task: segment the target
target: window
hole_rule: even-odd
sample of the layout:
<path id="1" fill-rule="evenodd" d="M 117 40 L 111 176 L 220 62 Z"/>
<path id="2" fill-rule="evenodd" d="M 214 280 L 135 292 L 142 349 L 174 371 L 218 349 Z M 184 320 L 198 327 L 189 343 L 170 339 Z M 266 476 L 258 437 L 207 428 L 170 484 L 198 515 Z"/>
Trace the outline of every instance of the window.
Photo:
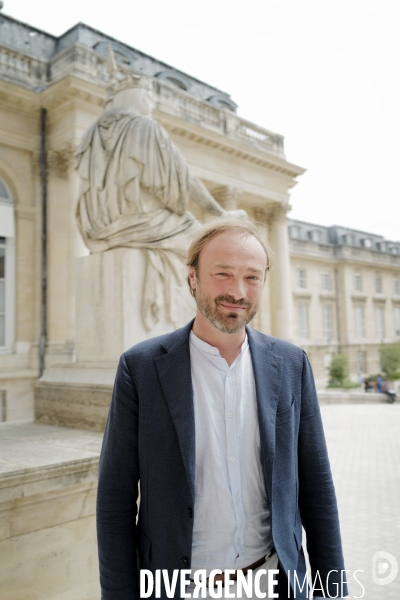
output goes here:
<path id="1" fill-rule="evenodd" d="M 393 281 L 393 291 L 394 295 L 400 295 L 400 287 L 399 280 L 398 278 L 394 278 Z"/>
<path id="2" fill-rule="evenodd" d="M 371 248 L 372 246 L 372 240 L 369 238 L 365 238 L 361 240 L 361 245 L 366 248 Z"/>
<path id="3" fill-rule="evenodd" d="M 331 367 L 332 359 L 332 354 L 330 353 L 325 353 L 324 356 L 324 365 L 326 369 L 329 369 Z"/>
<path id="4" fill-rule="evenodd" d="M 312 230 L 308 232 L 308 238 L 313 241 L 319 243 L 321 240 L 321 232 L 317 230 Z"/>
<path id="5" fill-rule="evenodd" d="M 329 343 L 332 339 L 333 335 L 333 327 L 332 306 L 330 305 L 324 305 L 323 308 L 323 325 L 324 337 Z"/>
<path id="6" fill-rule="evenodd" d="M 366 373 L 366 361 L 365 352 L 358 352 L 358 358 L 357 362 L 358 366 L 358 373 L 361 374 L 362 374 Z"/>
<path id="7" fill-rule="evenodd" d="M 291 238 L 299 239 L 300 237 L 300 231 L 299 227 L 295 226 L 290 226 L 289 230 Z"/>
<path id="8" fill-rule="evenodd" d="M 380 339 L 384 338 L 384 311 L 383 307 L 379 306 L 375 308 L 376 333 L 377 337 Z"/>
<path id="9" fill-rule="evenodd" d="M 342 237 L 343 243 L 349 245 L 353 245 L 354 243 L 354 236 L 351 234 L 344 234 Z"/>
<path id="10" fill-rule="evenodd" d="M 354 287 L 355 291 L 362 291 L 362 278 L 360 273 L 355 273 L 354 278 Z"/>
<path id="11" fill-rule="evenodd" d="M 328 272 L 323 272 L 322 275 L 322 290 L 329 291 L 333 290 L 332 289 L 332 283 L 331 274 Z"/>
<path id="12" fill-rule="evenodd" d="M 15 254 L 14 233 L 14 208 L 12 203 L 11 196 L 4 183 L 0 179 L 0 349 L 2 352 L 11 350 L 13 345 L 14 329 L 14 258 Z"/>
<path id="13" fill-rule="evenodd" d="M 382 292 L 382 279 L 380 275 L 377 275 L 375 278 L 375 292 L 379 294 L 383 293 Z"/>
<path id="14" fill-rule="evenodd" d="M 298 329 L 300 338 L 309 338 L 308 323 L 308 304 L 298 304 Z"/>
<path id="15" fill-rule="evenodd" d="M 297 269 L 297 283 L 298 287 L 302 288 L 306 288 L 306 273 L 305 269 Z"/>
<path id="16" fill-rule="evenodd" d="M 400 337 L 400 307 L 395 307 L 394 309 L 394 313 L 395 331 L 396 337 Z"/>
<path id="17" fill-rule="evenodd" d="M 6 314 L 6 259 L 6 249 L 5 245 L 6 241 L 4 237 L 1 237 L 0 240 L 0 347 L 4 347 L 6 344 L 5 332 Z"/>
<path id="18" fill-rule="evenodd" d="M 356 337 L 359 338 L 364 338 L 365 334 L 364 323 L 364 307 L 362 306 L 356 306 L 355 309 L 356 332 Z"/>

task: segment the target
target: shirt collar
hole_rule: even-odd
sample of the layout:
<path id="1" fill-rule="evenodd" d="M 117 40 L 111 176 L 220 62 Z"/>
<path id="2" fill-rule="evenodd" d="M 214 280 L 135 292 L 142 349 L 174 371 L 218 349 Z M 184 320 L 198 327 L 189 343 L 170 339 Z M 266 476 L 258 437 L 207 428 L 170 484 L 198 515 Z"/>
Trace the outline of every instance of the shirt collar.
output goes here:
<path id="1" fill-rule="evenodd" d="M 190 336 L 190 343 L 197 349 L 204 353 L 216 356 L 221 357 L 220 353 L 218 348 L 212 346 L 195 335 L 191 329 Z M 240 351 L 239 355 L 244 353 L 244 352 L 248 347 L 248 337 L 246 332 L 245 338 Z"/>

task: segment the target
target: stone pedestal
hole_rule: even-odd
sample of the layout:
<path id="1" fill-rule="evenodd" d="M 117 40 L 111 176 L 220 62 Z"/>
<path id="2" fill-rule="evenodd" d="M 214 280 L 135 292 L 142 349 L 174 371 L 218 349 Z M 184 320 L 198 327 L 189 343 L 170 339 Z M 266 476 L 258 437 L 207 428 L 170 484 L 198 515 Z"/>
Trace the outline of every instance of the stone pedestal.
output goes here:
<path id="1" fill-rule="evenodd" d="M 162 306 L 159 315 L 159 321 L 150 331 L 145 328 L 142 317 L 142 306 L 147 264 L 147 257 L 142 249 L 119 248 L 76 259 L 76 307 L 75 312 L 76 332 L 75 336 L 76 362 L 62 365 L 51 365 L 35 386 L 35 421 L 47 424 L 65 426 L 102 432 L 105 427 L 118 360 L 121 354 L 135 344 L 145 339 L 173 331 L 175 327 L 167 317 L 166 307 Z M 186 324 L 192 315 L 182 312 L 182 325 Z M 181 293 L 189 295 L 189 291 L 186 287 Z"/>
<path id="2" fill-rule="evenodd" d="M 173 331 L 175 326 L 167 319 L 165 307 L 160 311 L 159 321 L 149 332 L 144 326 L 142 316 L 142 304 L 147 262 L 145 252 L 139 249 L 119 248 L 76 259 L 76 328 L 75 343 L 77 363 L 116 364 L 121 354 L 130 347 L 145 339 Z M 190 293 L 185 288 L 184 293 Z"/>

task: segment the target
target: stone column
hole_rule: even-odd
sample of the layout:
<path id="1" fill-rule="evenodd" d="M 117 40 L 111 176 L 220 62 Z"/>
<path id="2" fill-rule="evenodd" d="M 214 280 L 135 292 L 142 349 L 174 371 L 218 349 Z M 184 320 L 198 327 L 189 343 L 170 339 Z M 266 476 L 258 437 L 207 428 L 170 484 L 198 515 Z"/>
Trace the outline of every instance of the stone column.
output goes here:
<path id="1" fill-rule="evenodd" d="M 279 206 L 268 212 L 267 218 L 270 228 L 269 240 L 274 254 L 270 274 L 270 280 L 271 290 L 270 294 L 271 304 L 271 333 L 275 336 L 287 340 L 292 339 L 292 303 L 291 280 L 288 231 L 286 212 L 286 207 Z"/>

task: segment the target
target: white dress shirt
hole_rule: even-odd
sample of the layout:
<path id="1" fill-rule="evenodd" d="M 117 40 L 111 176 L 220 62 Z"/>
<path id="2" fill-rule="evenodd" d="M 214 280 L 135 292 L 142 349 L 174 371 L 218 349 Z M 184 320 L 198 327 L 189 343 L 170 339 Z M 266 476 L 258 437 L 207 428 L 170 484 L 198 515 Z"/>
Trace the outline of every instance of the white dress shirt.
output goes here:
<path id="1" fill-rule="evenodd" d="M 237 357 L 230 367 L 216 348 L 201 340 L 191 331 L 190 338 L 190 354 L 194 404 L 196 457 L 194 520 L 192 548 L 192 573 L 198 569 L 206 569 L 208 574 L 212 569 L 238 569 L 246 567 L 268 554 L 272 546 L 269 509 L 261 463 L 261 453 L 254 374 L 247 336 Z"/>

